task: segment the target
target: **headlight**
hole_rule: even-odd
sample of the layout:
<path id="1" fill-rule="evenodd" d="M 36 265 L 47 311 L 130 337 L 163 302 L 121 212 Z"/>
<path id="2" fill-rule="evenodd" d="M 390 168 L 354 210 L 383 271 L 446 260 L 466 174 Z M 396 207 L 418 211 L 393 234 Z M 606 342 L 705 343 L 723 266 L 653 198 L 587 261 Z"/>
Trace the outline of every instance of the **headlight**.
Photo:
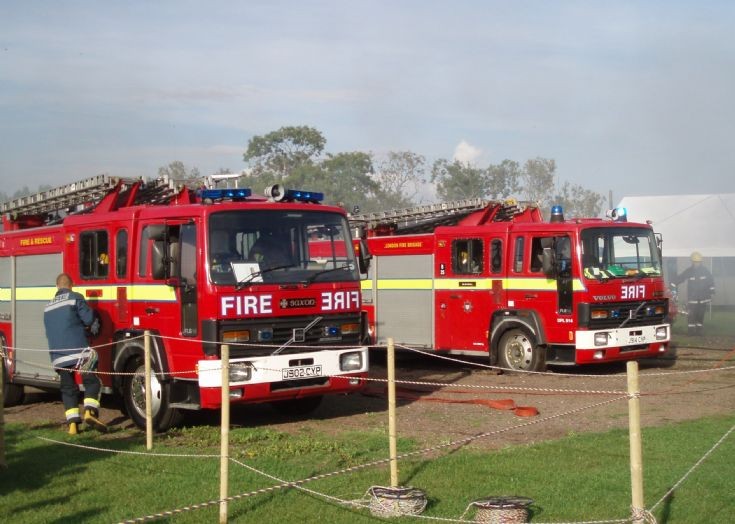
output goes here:
<path id="1" fill-rule="evenodd" d="M 241 362 L 239 363 L 231 363 L 229 370 L 229 381 L 233 383 L 249 381 L 252 375 L 252 368 L 250 362 Z"/>
<path id="2" fill-rule="evenodd" d="M 666 326 L 662 326 L 656 328 L 655 336 L 656 340 L 664 340 L 668 338 L 668 329 Z"/>
<path id="3" fill-rule="evenodd" d="M 348 353 L 345 353 L 340 356 L 340 371 L 351 371 L 360 370 L 362 367 L 362 354 L 359 352 L 352 352 Z"/>
<path id="4" fill-rule="evenodd" d="M 609 334 L 606 332 L 602 332 L 600 333 L 596 333 L 594 337 L 594 342 L 595 346 L 602 346 L 607 345 L 609 337 Z"/>

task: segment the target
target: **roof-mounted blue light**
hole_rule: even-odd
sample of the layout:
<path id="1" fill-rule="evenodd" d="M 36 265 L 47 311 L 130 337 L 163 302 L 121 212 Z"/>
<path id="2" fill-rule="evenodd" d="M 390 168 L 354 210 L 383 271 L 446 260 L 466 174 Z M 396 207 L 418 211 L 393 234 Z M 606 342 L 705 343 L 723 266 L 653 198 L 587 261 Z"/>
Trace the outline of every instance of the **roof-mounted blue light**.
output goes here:
<path id="1" fill-rule="evenodd" d="M 251 190 L 248 188 L 227 188 L 223 189 L 202 189 L 199 194 L 202 200 L 210 200 L 212 201 L 226 199 L 230 199 L 235 200 L 247 198 L 251 195 Z"/>
<path id="2" fill-rule="evenodd" d="M 553 205 L 551 211 L 550 222 L 563 222 L 564 220 L 563 210 L 562 206 L 558 205 Z"/>
<path id="3" fill-rule="evenodd" d="M 606 212 L 606 216 L 614 221 L 627 222 L 627 209 L 623 207 L 619 207 Z"/>
<path id="4" fill-rule="evenodd" d="M 285 189 L 281 184 L 276 184 L 265 189 L 265 194 L 270 200 L 278 202 L 283 201 L 295 201 L 317 203 L 323 201 L 324 197 L 323 193 L 319 192 L 300 190 L 295 190 Z"/>
<path id="5" fill-rule="evenodd" d="M 324 194 L 320 192 L 297 190 L 287 190 L 285 198 L 289 200 L 294 200 L 304 202 L 311 202 L 316 203 L 320 202 L 324 200 Z"/>

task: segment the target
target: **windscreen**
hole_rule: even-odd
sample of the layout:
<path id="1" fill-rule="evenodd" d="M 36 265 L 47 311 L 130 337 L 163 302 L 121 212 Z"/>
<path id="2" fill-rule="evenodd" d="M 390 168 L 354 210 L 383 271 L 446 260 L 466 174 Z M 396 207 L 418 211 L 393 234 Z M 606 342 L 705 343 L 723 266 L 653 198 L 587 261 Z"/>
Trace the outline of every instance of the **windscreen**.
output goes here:
<path id="1" fill-rule="evenodd" d="M 636 276 L 661 276 L 662 268 L 659 250 L 653 231 L 645 228 L 621 227 L 619 228 L 592 228 L 582 231 L 581 235 L 582 245 L 582 266 L 585 277 L 598 279 L 617 278 Z"/>
<path id="2" fill-rule="evenodd" d="M 307 285 L 318 282 L 332 282 L 359 279 L 348 225 L 345 217 L 339 214 L 319 211 L 251 210 L 241 210 L 215 213 L 210 216 L 208 231 L 209 278 L 213 283 L 227 285 L 250 285 L 260 283 L 301 283 Z"/>

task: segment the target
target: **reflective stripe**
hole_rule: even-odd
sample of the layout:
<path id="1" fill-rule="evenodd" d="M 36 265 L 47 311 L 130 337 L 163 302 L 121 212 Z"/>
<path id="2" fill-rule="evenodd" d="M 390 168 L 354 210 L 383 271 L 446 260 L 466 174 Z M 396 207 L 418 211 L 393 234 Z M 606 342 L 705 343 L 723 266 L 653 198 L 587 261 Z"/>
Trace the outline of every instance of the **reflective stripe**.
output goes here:
<path id="1" fill-rule="evenodd" d="M 432 289 L 432 279 L 382 279 L 377 281 L 378 289 L 387 290 L 428 290 Z"/>
<path id="2" fill-rule="evenodd" d="M 77 303 L 75 299 L 68 299 L 62 301 L 51 303 L 46 306 L 44 310 L 47 311 L 51 311 L 60 308 L 60 307 L 73 306 Z"/>
<path id="3" fill-rule="evenodd" d="M 93 298 L 98 301 L 117 301 L 118 288 L 125 288 L 128 301 L 143 301 L 176 302 L 176 293 L 173 287 L 162 284 L 114 285 L 106 284 L 95 286 L 82 286 L 74 287 L 74 291 L 78 292 L 88 299 Z M 55 286 L 41 286 L 37 287 L 16 287 L 16 301 L 42 301 L 47 302 L 53 298 L 57 290 Z M 0 301 L 11 301 L 11 288 L 0 288 Z M 91 289 L 100 295 L 91 297 L 86 295 Z"/>
<path id="4" fill-rule="evenodd" d="M 99 400 L 92 398 L 84 398 L 83 403 L 85 407 L 86 408 L 90 408 L 99 409 L 100 405 L 100 404 Z"/>
<path id="5" fill-rule="evenodd" d="M 556 291 L 557 283 L 555 279 L 537 278 L 473 278 L 469 275 L 468 278 L 408 279 L 377 279 L 377 289 L 382 290 L 461 290 L 486 290 L 493 289 L 495 281 L 500 281 L 503 289 L 508 290 L 527 290 Z M 573 291 L 584 291 L 585 287 L 581 279 L 574 279 L 572 283 Z M 373 290 L 373 280 L 361 280 L 361 289 L 365 291 Z"/>
<path id="6" fill-rule="evenodd" d="M 66 368 L 75 366 L 79 361 L 86 353 L 81 352 L 77 352 L 58 357 L 52 361 L 52 366 L 55 368 Z M 63 351 L 65 350 L 55 350 L 55 352 Z"/>
<path id="7" fill-rule="evenodd" d="M 67 421 L 69 421 L 80 418 L 79 410 L 78 406 L 77 408 L 72 408 L 65 411 L 65 416 Z"/>

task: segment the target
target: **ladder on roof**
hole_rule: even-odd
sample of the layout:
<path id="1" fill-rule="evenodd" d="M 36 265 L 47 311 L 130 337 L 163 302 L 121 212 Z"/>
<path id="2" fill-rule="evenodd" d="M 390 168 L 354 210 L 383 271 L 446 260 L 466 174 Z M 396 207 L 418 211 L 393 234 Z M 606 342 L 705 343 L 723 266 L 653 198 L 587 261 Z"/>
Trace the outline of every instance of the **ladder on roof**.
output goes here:
<path id="1" fill-rule="evenodd" d="M 34 215 L 42 215 L 62 211 L 66 213 L 73 212 L 75 207 L 86 204 L 93 206 L 117 187 L 122 184 L 122 189 L 128 189 L 142 181 L 130 179 L 124 179 L 107 175 L 99 175 L 42 192 L 8 201 L 0 204 L 0 213 L 14 217 Z M 133 203 L 128 205 L 150 203 L 162 203 L 173 195 L 176 189 L 167 176 L 146 184 L 141 183 Z"/>
<path id="2" fill-rule="evenodd" d="M 459 215 L 463 216 L 471 212 L 485 208 L 490 202 L 480 198 L 468 199 L 458 200 L 442 203 L 424 205 L 407 208 L 356 215 L 350 215 L 350 221 L 366 223 L 368 227 L 373 227 L 379 224 L 388 223 L 415 223 L 427 221 L 434 219 L 442 219 L 454 215 Z"/>
<path id="3" fill-rule="evenodd" d="M 482 216 L 478 218 L 476 225 L 481 223 L 510 221 L 528 211 L 532 213 L 538 213 L 538 204 L 534 202 L 520 202 L 512 198 L 504 200 L 487 200 L 480 198 L 474 198 L 412 207 L 408 208 L 357 215 L 351 215 L 349 219 L 351 224 L 371 230 L 386 226 L 395 234 L 411 234 L 432 232 L 436 227 L 444 225 L 454 225 L 474 212 L 485 210 Z"/>

